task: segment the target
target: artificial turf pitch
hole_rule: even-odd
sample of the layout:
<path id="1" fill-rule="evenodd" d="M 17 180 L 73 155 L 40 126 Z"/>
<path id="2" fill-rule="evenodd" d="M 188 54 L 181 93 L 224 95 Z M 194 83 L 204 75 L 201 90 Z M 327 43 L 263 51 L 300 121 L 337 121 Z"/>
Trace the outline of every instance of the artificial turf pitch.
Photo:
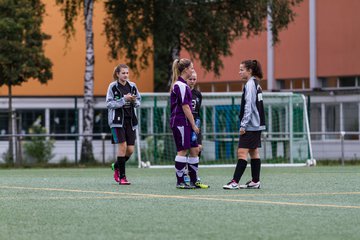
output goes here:
<path id="1" fill-rule="evenodd" d="M 129 186 L 119 186 L 112 180 L 112 171 L 108 168 L 32 169 L 0 170 L 0 239 L 18 240 L 65 239 L 87 240 L 94 239 L 229 239 L 317 239 L 360 239 L 360 166 L 334 167 L 262 168 L 262 189 L 223 190 L 222 186 L 230 180 L 234 168 L 207 168 L 202 170 L 200 165 L 200 172 L 203 182 L 211 185 L 211 189 L 180 190 L 175 188 L 175 174 L 173 169 L 141 169 L 131 168 L 127 169 L 127 177 L 133 184 Z M 244 183 L 251 176 L 248 168 L 240 183 Z"/>

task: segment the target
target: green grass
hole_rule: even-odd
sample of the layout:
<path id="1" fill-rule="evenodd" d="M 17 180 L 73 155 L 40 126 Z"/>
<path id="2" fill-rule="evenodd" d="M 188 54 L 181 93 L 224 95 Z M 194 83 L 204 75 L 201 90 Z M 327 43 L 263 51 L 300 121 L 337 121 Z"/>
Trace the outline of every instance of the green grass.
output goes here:
<path id="1" fill-rule="evenodd" d="M 211 185 L 211 189 L 181 190 L 175 189 L 175 175 L 173 169 L 143 169 L 129 168 L 127 174 L 133 185 L 128 186 L 119 186 L 112 180 L 112 170 L 103 168 L 65 169 L 0 169 L 0 239 L 16 240 L 63 239 L 89 240 L 94 239 L 212 239 L 317 239 L 360 239 L 360 166 L 333 167 L 291 168 L 262 168 L 262 190 L 246 190 L 226 191 L 221 188 L 232 176 L 234 168 L 200 169 L 202 180 Z M 251 172 L 248 168 L 241 182 L 247 181 Z"/>

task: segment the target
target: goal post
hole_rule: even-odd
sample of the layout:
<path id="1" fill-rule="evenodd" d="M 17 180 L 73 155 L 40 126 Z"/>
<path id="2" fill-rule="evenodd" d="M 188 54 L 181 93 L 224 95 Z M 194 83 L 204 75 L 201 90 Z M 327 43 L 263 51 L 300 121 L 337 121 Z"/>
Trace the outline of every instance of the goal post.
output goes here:
<path id="1" fill-rule="evenodd" d="M 266 118 L 266 130 L 262 132 L 262 146 L 259 150 L 261 158 L 264 163 L 285 163 L 289 164 L 308 163 L 308 159 L 313 160 L 306 100 L 303 94 L 287 93 L 268 93 L 263 93 Z M 203 149 L 200 162 L 207 165 L 220 164 L 235 164 L 237 159 L 237 149 L 239 134 L 239 117 L 241 97 L 242 93 L 217 92 L 219 93 L 202 93 L 203 97 L 201 109 L 201 127 Z M 176 154 L 176 149 L 169 123 L 170 109 L 169 93 L 142 93 L 142 105 L 137 111 L 139 122 L 139 127 L 137 135 L 137 157 L 140 166 L 145 167 L 149 165 L 172 165 Z"/>

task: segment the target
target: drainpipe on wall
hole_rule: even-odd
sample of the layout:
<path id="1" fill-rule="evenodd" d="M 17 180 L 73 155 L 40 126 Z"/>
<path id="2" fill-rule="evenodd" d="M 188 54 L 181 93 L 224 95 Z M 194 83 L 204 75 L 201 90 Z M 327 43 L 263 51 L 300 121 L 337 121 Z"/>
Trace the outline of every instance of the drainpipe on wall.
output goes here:
<path id="1" fill-rule="evenodd" d="M 271 1 L 269 1 L 267 9 L 268 12 L 267 17 L 267 90 L 270 91 L 274 90 L 275 77 L 274 76 L 274 52 L 273 37 L 272 26 L 271 7 Z"/>
<path id="2" fill-rule="evenodd" d="M 316 40 L 316 0 L 309 0 L 309 34 L 310 58 L 310 77 L 310 89 L 315 89 L 321 87 L 317 78 L 317 61 Z"/>

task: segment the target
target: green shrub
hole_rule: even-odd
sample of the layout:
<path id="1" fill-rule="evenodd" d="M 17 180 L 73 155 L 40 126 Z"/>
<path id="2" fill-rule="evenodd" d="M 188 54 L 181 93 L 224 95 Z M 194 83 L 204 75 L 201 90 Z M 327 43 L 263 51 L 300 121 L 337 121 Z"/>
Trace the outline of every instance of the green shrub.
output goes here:
<path id="1" fill-rule="evenodd" d="M 37 163 L 46 163 L 51 160 L 54 156 L 52 152 L 54 147 L 54 140 L 51 139 L 47 140 L 46 137 L 42 136 L 33 136 L 26 140 L 24 144 L 24 151 L 26 159 L 30 162 Z M 46 129 L 40 125 L 36 125 L 34 124 L 29 130 L 30 133 L 35 134 L 42 134 L 46 133 Z"/>

